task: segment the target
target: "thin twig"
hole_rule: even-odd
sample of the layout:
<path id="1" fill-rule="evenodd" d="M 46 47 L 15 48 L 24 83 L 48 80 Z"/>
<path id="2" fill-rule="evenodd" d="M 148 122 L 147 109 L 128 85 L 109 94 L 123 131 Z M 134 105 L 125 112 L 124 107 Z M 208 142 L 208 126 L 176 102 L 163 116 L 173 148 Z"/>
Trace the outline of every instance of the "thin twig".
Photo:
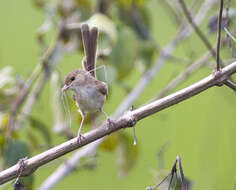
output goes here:
<path id="1" fill-rule="evenodd" d="M 224 29 L 226 32 L 227 39 L 228 41 L 228 45 L 231 52 L 233 58 L 236 58 L 236 55 L 233 50 L 231 39 L 235 41 L 236 43 L 236 38 L 231 34 L 228 28 L 229 28 L 230 22 L 229 12 L 231 0 L 228 0 L 226 6 L 226 27 L 225 25 Z"/>
<path id="2" fill-rule="evenodd" d="M 236 83 L 234 83 L 234 82 L 230 80 L 227 80 L 223 83 L 233 90 L 236 91 Z"/>
<path id="3" fill-rule="evenodd" d="M 191 27 L 187 27 L 178 34 L 161 52 L 161 55 L 152 68 L 145 74 L 131 93 L 127 96 L 126 101 L 123 102 L 118 108 L 115 114 L 114 113 L 115 118 L 118 114 L 118 116 L 125 111 L 132 105 L 134 101 L 134 97 L 139 96 L 143 90 L 147 85 L 150 81 L 150 79 L 154 78 L 168 59 L 168 55 L 172 54 L 178 43 L 185 39 L 189 37 L 193 31 L 192 29 L 191 31 Z M 208 12 L 215 2 L 214 0 L 206 0 L 202 5 L 198 13 L 195 17 L 195 21 L 196 25 L 198 25 L 203 21 L 204 15 Z"/>
<path id="4" fill-rule="evenodd" d="M 183 170 L 180 156 L 178 154 L 176 161 L 177 159 L 178 165 L 179 163 L 180 177 L 181 177 L 182 185 L 184 188 L 185 189 L 186 189 L 185 186 L 185 180 Z"/>
<path id="5" fill-rule="evenodd" d="M 21 106 L 25 100 L 28 95 L 30 91 L 30 89 L 33 83 L 37 78 L 39 75 L 41 71 L 41 66 L 39 63 L 35 68 L 28 80 L 25 82 L 23 86 L 15 100 L 12 104 L 11 109 L 10 117 L 9 121 L 8 134 L 8 138 L 10 138 L 12 130 L 13 130 L 16 120 L 17 113 L 18 113 Z"/>
<path id="6" fill-rule="evenodd" d="M 38 78 L 39 74 L 44 73 L 45 76 L 46 67 L 47 69 L 48 67 L 48 63 L 51 56 L 56 46 L 56 41 L 58 40 L 59 36 L 57 35 L 55 42 L 52 43 L 52 44 L 46 51 L 42 57 L 39 64 L 36 66 L 29 79 L 27 80 L 18 96 L 12 106 L 9 123 L 8 138 L 12 137 L 11 136 L 12 131 L 19 127 L 19 123 L 16 118 L 18 113 L 21 106 L 25 101 L 27 97 L 31 98 L 30 88 L 35 80 Z M 38 83 L 38 81 L 36 85 L 37 87 Z"/>
<path id="7" fill-rule="evenodd" d="M 180 156 L 177 156 L 177 157 L 173 165 L 170 173 L 158 184 L 154 186 L 146 187 L 146 190 L 150 190 L 157 189 L 170 175 L 170 179 L 168 183 L 168 190 L 170 190 L 171 189 L 173 184 L 172 183 L 175 175 L 174 189 L 173 187 L 174 190 L 175 190 L 177 183 L 178 180 L 177 175 L 177 165 L 178 163 L 179 167 L 181 182 L 181 189 L 184 190 L 188 190 L 188 182 L 187 184 L 184 178 L 184 175 L 182 165 Z"/>
<path id="8" fill-rule="evenodd" d="M 48 190 L 55 186 L 60 180 L 71 173 L 76 167 L 80 162 L 80 159 L 95 152 L 98 146 L 100 145 L 104 138 L 102 138 L 78 150 L 67 160 L 57 168 L 55 172 L 53 172 L 53 174 L 49 176 L 39 188 L 39 190 Z"/>
<path id="9" fill-rule="evenodd" d="M 181 82 L 186 81 L 186 80 L 191 74 L 202 66 L 207 63 L 207 62 L 212 56 L 211 51 L 209 51 L 206 53 L 196 61 L 188 67 L 181 73 L 167 84 L 167 86 L 160 92 L 159 92 L 154 100 L 161 98 L 168 94 L 171 90 L 175 89 Z M 225 46 L 227 42 L 227 38 L 224 38 L 222 41 L 222 46 Z M 214 52 L 216 49 L 217 48 L 214 48 Z"/>
<path id="10" fill-rule="evenodd" d="M 164 11 L 167 12 L 169 17 L 172 19 L 170 20 L 174 20 L 174 21 L 177 26 L 181 25 L 182 21 L 181 15 L 178 13 L 181 11 L 178 11 L 179 7 L 177 6 L 176 5 L 175 1 L 168 2 L 170 1 L 168 0 L 165 1 L 161 0 L 158 2 L 165 7 L 163 8 L 167 10 Z"/>
<path id="11" fill-rule="evenodd" d="M 98 128 L 90 131 L 85 134 L 83 139 L 79 143 L 77 138 L 72 139 L 46 151 L 33 157 L 29 159 L 25 160 L 25 167 L 22 172 L 22 176 L 29 175 L 35 171 L 35 170 L 43 165 L 76 149 L 82 147 L 116 131 L 124 128 L 131 127 L 137 122 L 142 119 L 176 104 L 181 102 L 206 90 L 211 87 L 224 83 L 228 77 L 236 72 L 236 62 L 233 63 L 225 67 L 216 75 L 212 74 L 198 82 L 186 88 L 172 94 L 168 96 L 141 107 L 133 111 L 128 112 L 116 120 L 115 120 L 113 125 L 108 126 L 109 124 L 107 123 Z M 17 164 L 1 172 L 0 173 L 0 185 L 8 181 L 17 177 L 19 165 Z"/>
<path id="12" fill-rule="evenodd" d="M 227 0 L 226 7 L 226 27 L 229 27 L 230 21 L 229 15 L 229 11 L 231 0 Z"/>
<path id="13" fill-rule="evenodd" d="M 223 0 L 220 0 L 220 6 L 218 20 L 218 30 L 217 45 L 216 60 L 217 58 L 216 62 L 217 66 L 216 64 L 216 70 L 219 71 L 220 69 L 220 52 L 221 36 L 221 29 L 222 21 L 223 5 Z"/>
<path id="14" fill-rule="evenodd" d="M 170 173 L 163 179 L 162 180 L 159 184 L 158 184 L 154 186 L 152 186 L 146 187 L 146 190 L 150 190 L 157 189 L 162 183 L 163 185 L 163 182 L 172 174 Z"/>
<path id="15" fill-rule="evenodd" d="M 182 8 L 185 15 L 189 22 L 192 26 L 204 44 L 207 48 L 209 50 L 210 50 L 214 58 L 215 56 L 216 58 L 216 53 L 212 47 L 212 46 L 207 38 L 197 25 L 194 20 L 193 20 L 191 15 L 184 1 L 185 0 L 179 0 L 179 2 Z"/>
<path id="16" fill-rule="evenodd" d="M 230 38 L 236 42 L 236 39 L 225 26 L 224 29 L 227 34 Z"/>
<path id="17" fill-rule="evenodd" d="M 40 94 L 43 90 L 44 86 L 50 77 L 52 70 L 57 63 L 58 63 L 61 58 L 58 59 L 57 55 L 55 55 L 60 48 L 61 50 L 61 44 L 59 41 L 59 33 L 51 44 L 47 50 L 42 57 L 42 58 L 39 64 L 42 65 L 42 72 L 40 77 L 36 82 L 32 90 L 29 94 L 24 105 L 20 114 L 19 115 L 19 119 L 15 122 L 14 127 L 15 129 L 19 129 L 23 123 L 25 121 L 26 121 L 32 110 L 32 109 L 35 104 L 36 100 L 39 98 Z M 62 54 L 64 53 L 60 52 L 60 56 L 64 55 Z"/>
<path id="18" fill-rule="evenodd" d="M 203 55 L 203 56 L 188 67 L 181 73 L 176 77 L 160 92 L 158 94 L 155 99 L 155 100 L 163 97 L 167 94 L 172 90 L 178 86 L 181 82 L 186 80 L 191 74 L 203 65 L 207 63 L 207 61 L 211 58 L 211 54 L 212 53 L 208 52 Z"/>

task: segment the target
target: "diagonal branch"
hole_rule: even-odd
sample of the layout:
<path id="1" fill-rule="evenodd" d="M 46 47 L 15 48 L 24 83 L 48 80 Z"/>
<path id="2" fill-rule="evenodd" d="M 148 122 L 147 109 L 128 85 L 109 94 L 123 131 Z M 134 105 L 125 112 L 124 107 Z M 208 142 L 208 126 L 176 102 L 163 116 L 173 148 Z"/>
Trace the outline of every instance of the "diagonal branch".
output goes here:
<path id="1" fill-rule="evenodd" d="M 134 97 L 141 94 L 141 93 L 147 85 L 149 83 L 150 79 L 154 78 L 158 73 L 162 67 L 166 62 L 169 58 L 169 55 L 171 55 L 175 49 L 178 44 L 187 38 L 191 35 L 193 31 L 191 25 L 190 27 L 186 27 L 185 29 L 180 31 L 179 33 L 166 47 L 161 50 L 161 53 L 159 58 L 151 69 L 145 74 L 134 89 L 128 96 L 124 102 L 119 106 L 115 114 L 114 114 L 116 118 L 118 116 L 125 111 L 131 106 L 133 101 L 134 101 Z M 206 0 L 202 5 L 199 11 L 196 15 L 194 19 L 194 22 L 196 26 L 200 25 L 208 11 L 213 6 L 216 1 L 214 0 Z"/>
<path id="2" fill-rule="evenodd" d="M 181 73 L 170 82 L 169 83 L 162 91 L 158 93 L 155 99 L 158 99 L 163 97 L 169 93 L 172 90 L 177 87 L 180 83 L 184 81 L 195 71 L 206 63 L 211 57 L 211 53 L 209 51 L 202 56 L 202 57 L 197 60 L 192 64 L 186 68 L 186 70 Z"/>
<path id="3" fill-rule="evenodd" d="M 40 76 L 35 83 L 35 84 L 32 89 L 32 90 L 28 95 L 24 105 L 20 113 L 19 114 L 18 118 L 15 118 L 15 122 L 13 123 L 12 124 L 14 128 L 15 129 L 19 129 L 28 118 L 32 110 L 35 103 L 39 97 L 46 83 L 49 79 L 52 72 L 55 67 L 60 61 L 62 58 L 63 54 L 62 45 L 60 41 L 60 35 L 58 34 L 43 56 L 39 64 L 40 64 L 41 68 L 41 74 Z"/>
<path id="4" fill-rule="evenodd" d="M 170 82 L 167 85 L 162 91 L 158 93 L 155 99 L 158 99 L 163 97 L 169 93 L 172 90 L 177 87 L 180 83 L 184 81 L 195 71 L 202 66 L 205 65 L 212 56 L 210 49 L 208 52 L 207 52 L 201 57 L 189 66 L 181 73 Z M 222 40 L 222 47 L 226 45 L 228 38 L 227 40 L 227 37 Z M 214 51 L 217 49 L 215 48 L 212 50 Z"/>
<path id="5" fill-rule="evenodd" d="M 224 83 L 224 84 L 233 90 L 236 91 L 236 83 L 234 83 L 234 82 L 230 80 L 226 80 Z"/>
<path id="6" fill-rule="evenodd" d="M 154 66 L 150 70 L 143 78 L 139 83 L 139 85 L 134 89 L 134 93 L 127 97 L 126 101 L 119 107 L 117 111 L 114 115 L 115 118 L 122 114 L 125 111 L 131 106 L 129 102 L 132 102 L 136 99 L 132 98 L 135 97 L 139 95 L 145 88 L 145 87 L 149 82 L 158 72 L 165 62 L 168 60 L 169 56 L 173 51 L 178 43 L 187 38 L 192 32 L 192 31 L 191 27 L 187 27 L 179 33 L 177 37 L 170 43 L 166 47 L 161 53 L 161 55 L 159 59 Z M 199 11 L 194 20 L 197 26 L 201 23 L 209 9 L 215 4 L 216 0 L 206 0 L 202 5 Z M 29 108 L 31 109 L 31 105 L 33 104 L 28 104 L 30 105 L 29 107 L 26 103 L 27 106 L 24 107 Z M 76 24 L 75 29 L 79 28 Z M 22 115 L 27 116 L 27 113 L 25 113 L 26 115 Z M 32 96 L 35 97 L 37 96 Z"/>
<path id="7" fill-rule="evenodd" d="M 149 36 L 151 40 L 157 48 L 161 53 L 160 58 L 156 62 L 152 68 L 147 72 L 144 75 L 136 86 L 132 91 L 125 99 L 116 110 L 112 117 L 112 118 L 116 119 L 122 115 L 126 110 L 130 108 L 133 103 L 146 87 L 150 82 L 158 73 L 162 66 L 168 59 L 172 58 L 172 53 L 180 41 L 187 38 L 193 31 L 190 26 L 179 32 L 177 36 L 163 49 L 157 44 L 151 34 Z M 66 162 L 62 164 L 57 168 L 55 172 L 48 177 L 40 187 L 40 190 L 49 190 L 54 186 L 63 178 L 71 172 L 77 165 L 82 157 L 87 155 L 91 153 L 91 152 L 95 152 L 97 148 L 101 143 L 105 139 L 103 138 L 75 152 Z M 215 2 L 215 0 L 209 0 L 204 2 L 198 13 L 195 17 L 195 21 L 198 25 L 201 23 L 209 9 L 210 9 Z M 80 25 L 76 24 L 78 25 L 74 25 L 74 29 L 79 29 Z M 69 162 L 70 167 L 67 166 Z M 87 154 L 86 153 L 87 150 Z"/>
<path id="8" fill-rule="evenodd" d="M 222 84 L 226 81 L 228 77 L 236 72 L 236 61 L 224 68 L 217 74 L 212 74 L 198 82 L 190 86 L 163 98 L 141 107 L 133 111 L 128 112 L 116 120 L 112 126 L 108 126 L 108 124 L 105 124 L 100 127 L 93 130 L 85 134 L 83 139 L 78 144 L 77 138 L 72 139 L 59 145 L 44 152 L 26 160 L 25 161 L 25 167 L 21 174 L 24 176 L 29 175 L 35 171 L 38 168 L 53 160 L 54 160 L 78 148 L 82 147 L 116 131 L 125 128 L 133 126 L 138 121 L 142 119 L 176 104 L 185 100 L 200 93 L 205 90 L 216 85 Z M 17 164 L 0 173 L 0 185 L 8 181 L 17 177 L 20 166 Z"/>
<path id="9" fill-rule="evenodd" d="M 95 141 L 88 145 L 78 150 L 68 159 L 55 170 L 43 183 L 39 188 L 39 190 L 47 190 L 51 189 L 60 181 L 64 178 L 75 170 L 76 168 L 80 163 L 80 161 L 82 158 L 92 154 L 95 154 L 98 147 L 103 141 L 104 139 L 104 137 L 100 139 Z"/>
<path id="10" fill-rule="evenodd" d="M 179 0 L 179 2 L 188 21 L 191 25 L 199 37 L 207 48 L 209 50 L 210 50 L 214 58 L 215 56 L 216 58 L 216 53 L 214 49 L 212 49 L 212 47 L 208 39 L 207 38 L 197 25 L 193 19 L 184 1 L 185 0 Z"/>

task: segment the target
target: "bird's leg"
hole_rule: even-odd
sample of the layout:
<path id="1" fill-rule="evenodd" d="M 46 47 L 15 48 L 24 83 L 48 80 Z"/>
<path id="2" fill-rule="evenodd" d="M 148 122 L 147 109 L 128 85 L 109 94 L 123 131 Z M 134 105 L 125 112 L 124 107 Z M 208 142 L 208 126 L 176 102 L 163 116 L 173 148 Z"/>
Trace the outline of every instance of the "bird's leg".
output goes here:
<path id="1" fill-rule="evenodd" d="M 114 124 L 114 123 L 106 113 L 102 108 L 100 110 L 105 116 L 108 123 L 107 129 L 110 129 L 108 128 Z"/>
<path id="2" fill-rule="evenodd" d="M 86 138 L 81 134 L 81 130 L 86 116 L 86 114 L 79 110 L 80 113 L 82 117 L 82 122 L 81 120 L 79 131 L 78 129 L 78 134 L 77 138 L 78 142 L 80 142 L 82 138 Z"/>

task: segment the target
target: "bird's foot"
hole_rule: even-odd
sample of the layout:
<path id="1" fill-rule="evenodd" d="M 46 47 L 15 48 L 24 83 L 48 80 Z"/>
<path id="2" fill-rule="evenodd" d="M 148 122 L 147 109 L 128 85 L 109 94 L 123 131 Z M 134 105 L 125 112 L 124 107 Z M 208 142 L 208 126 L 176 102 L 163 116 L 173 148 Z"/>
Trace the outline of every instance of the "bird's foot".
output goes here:
<path id="1" fill-rule="evenodd" d="M 107 118 L 107 122 L 106 129 L 109 130 L 110 128 L 110 127 L 114 126 L 115 122 L 114 124 L 114 121 L 109 118 Z"/>
<path id="2" fill-rule="evenodd" d="M 83 140 L 81 139 L 85 139 L 85 138 L 81 133 L 78 133 L 77 140 L 78 144 L 79 143 Z"/>

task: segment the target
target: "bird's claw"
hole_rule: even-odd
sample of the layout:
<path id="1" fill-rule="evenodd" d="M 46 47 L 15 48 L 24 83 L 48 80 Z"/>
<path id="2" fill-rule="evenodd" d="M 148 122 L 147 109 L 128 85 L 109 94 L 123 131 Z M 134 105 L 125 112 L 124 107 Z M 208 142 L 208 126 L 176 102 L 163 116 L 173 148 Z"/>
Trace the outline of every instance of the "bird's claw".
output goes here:
<path id="1" fill-rule="evenodd" d="M 109 130 L 110 128 L 110 127 L 114 126 L 114 121 L 109 118 L 108 117 L 107 122 L 106 129 Z"/>
<path id="2" fill-rule="evenodd" d="M 81 143 L 81 140 L 86 138 L 80 133 L 79 133 L 77 137 L 77 142 L 80 143 Z"/>

